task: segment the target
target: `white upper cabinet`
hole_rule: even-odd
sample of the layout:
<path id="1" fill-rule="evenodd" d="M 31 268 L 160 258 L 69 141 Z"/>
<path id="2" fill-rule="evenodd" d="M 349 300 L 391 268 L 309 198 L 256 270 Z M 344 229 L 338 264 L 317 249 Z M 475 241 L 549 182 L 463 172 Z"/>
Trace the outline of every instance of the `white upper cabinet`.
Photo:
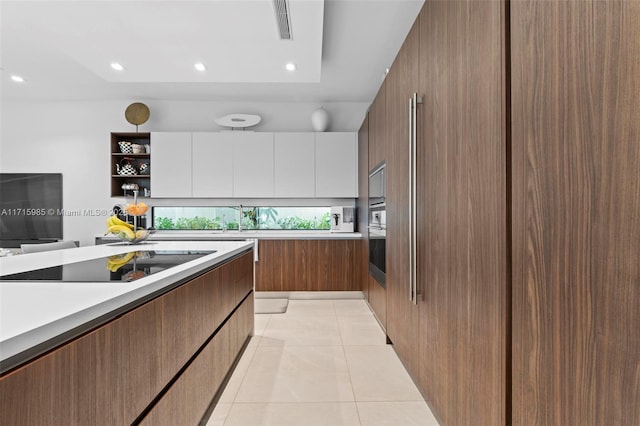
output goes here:
<path id="1" fill-rule="evenodd" d="M 155 198 L 177 198 L 192 197 L 192 155 L 191 132 L 155 132 L 150 134 L 152 142 L 151 165 L 151 195 Z"/>
<path id="2" fill-rule="evenodd" d="M 275 158 L 274 179 L 274 196 L 285 198 L 315 198 L 315 142 L 314 133 L 274 133 L 274 154 Z"/>
<path id="3" fill-rule="evenodd" d="M 233 197 L 233 146 L 231 142 L 224 137 L 225 133 L 219 132 L 195 132 L 192 137 L 192 158 L 193 170 L 192 174 L 193 184 L 193 197 L 206 198 L 228 198 Z"/>
<path id="4" fill-rule="evenodd" d="M 274 196 L 274 133 L 234 132 L 221 132 L 220 136 L 233 145 L 233 197 L 250 198 L 266 198 Z"/>
<path id="5" fill-rule="evenodd" d="M 317 132 L 315 136 L 315 196 L 322 198 L 354 198 L 358 197 L 357 168 L 357 132 L 335 132 L 323 133 Z"/>
<path id="6" fill-rule="evenodd" d="M 151 132 L 151 196 L 157 198 L 357 198 L 357 134 L 353 132 L 312 133 L 308 132 L 293 133 L 247 132 Z"/>

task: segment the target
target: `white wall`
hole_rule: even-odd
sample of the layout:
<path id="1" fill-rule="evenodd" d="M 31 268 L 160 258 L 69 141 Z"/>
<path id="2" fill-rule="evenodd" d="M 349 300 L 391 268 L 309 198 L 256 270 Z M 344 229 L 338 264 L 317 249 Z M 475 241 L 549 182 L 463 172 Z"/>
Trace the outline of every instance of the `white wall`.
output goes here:
<path id="1" fill-rule="evenodd" d="M 135 131 L 135 127 L 125 121 L 124 112 L 126 108 L 131 102 L 115 101 L 93 102 L 24 102 L 8 101 L 2 102 L 0 113 L 0 171 L 7 173 L 47 172 L 63 174 L 64 209 L 68 211 L 109 210 L 116 204 L 123 204 L 123 198 L 110 198 L 110 132 Z M 221 131 L 214 121 L 218 117 L 232 113 L 249 113 L 261 115 L 262 122 L 251 129 L 257 131 L 312 131 L 310 115 L 321 104 L 309 103 L 249 103 L 170 101 L 144 101 L 151 110 L 151 119 L 139 128 L 140 132 L 161 131 Z M 332 119 L 329 131 L 357 131 L 366 113 L 368 103 L 323 103 L 323 107 L 328 111 Z M 64 217 L 64 239 L 79 240 L 83 246 L 93 244 L 94 235 L 104 232 L 106 215 L 93 216 L 81 215 Z M 228 203 L 230 200 L 163 200 L 162 205 L 216 205 Z M 292 200 L 281 200 L 280 205 L 293 205 Z M 312 206 L 315 200 L 308 200 L 304 203 Z M 246 204 L 248 200 L 237 200 Z"/>

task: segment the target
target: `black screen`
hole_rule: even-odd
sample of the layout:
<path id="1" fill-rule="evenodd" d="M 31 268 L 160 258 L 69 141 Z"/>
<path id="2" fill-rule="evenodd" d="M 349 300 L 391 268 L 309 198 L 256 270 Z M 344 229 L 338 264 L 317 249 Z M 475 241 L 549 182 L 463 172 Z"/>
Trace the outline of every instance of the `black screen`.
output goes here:
<path id="1" fill-rule="evenodd" d="M 13 240 L 55 240 L 62 239 L 63 235 L 62 222 L 63 218 L 62 209 L 62 174 L 45 173 L 35 174 L 0 173 L 0 238 L 3 242 Z"/>

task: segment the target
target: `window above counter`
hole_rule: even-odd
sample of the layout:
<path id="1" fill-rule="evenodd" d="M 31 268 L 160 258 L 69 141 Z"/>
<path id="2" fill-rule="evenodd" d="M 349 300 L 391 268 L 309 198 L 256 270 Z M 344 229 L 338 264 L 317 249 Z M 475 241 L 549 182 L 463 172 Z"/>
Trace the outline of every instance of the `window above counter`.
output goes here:
<path id="1" fill-rule="evenodd" d="M 330 229 L 330 207 L 301 207 L 257 206 L 191 207 L 173 207 L 157 206 L 152 208 L 152 219 L 153 227 L 158 230 L 239 230 L 241 225 L 243 230 L 319 230 L 326 231 Z"/>

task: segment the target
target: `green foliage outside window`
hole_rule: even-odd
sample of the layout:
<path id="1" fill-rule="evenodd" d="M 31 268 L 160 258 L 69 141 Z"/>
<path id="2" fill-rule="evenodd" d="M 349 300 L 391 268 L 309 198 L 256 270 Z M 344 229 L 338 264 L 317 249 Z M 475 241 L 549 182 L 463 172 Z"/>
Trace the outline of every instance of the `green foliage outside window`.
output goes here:
<path id="1" fill-rule="evenodd" d="M 225 228 L 229 230 L 238 230 L 241 222 L 242 229 L 253 230 L 330 230 L 330 215 L 329 208 L 319 207 L 244 207 L 241 219 L 239 207 L 169 207 L 159 206 L 154 208 L 154 227 L 158 230 L 221 230 Z"/>

